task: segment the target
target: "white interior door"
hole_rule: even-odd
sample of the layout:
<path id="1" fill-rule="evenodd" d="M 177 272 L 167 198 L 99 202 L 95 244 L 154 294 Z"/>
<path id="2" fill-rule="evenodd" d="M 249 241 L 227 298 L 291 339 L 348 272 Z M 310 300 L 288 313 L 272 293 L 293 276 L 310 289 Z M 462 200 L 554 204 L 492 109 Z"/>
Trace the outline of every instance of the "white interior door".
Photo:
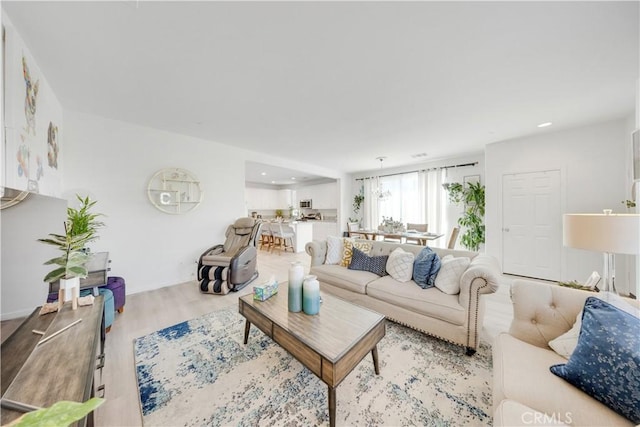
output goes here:
<path id="1" fill-rule="evenodd" d="M 503 213 L 502 239 L 503 245 L 503 273 L 550 280 L 560 280 L 562 239 L 561 226 L 561 205 L 560 170 L 510 174 L 503 175 L 503 195 L 502 199 Z"/>

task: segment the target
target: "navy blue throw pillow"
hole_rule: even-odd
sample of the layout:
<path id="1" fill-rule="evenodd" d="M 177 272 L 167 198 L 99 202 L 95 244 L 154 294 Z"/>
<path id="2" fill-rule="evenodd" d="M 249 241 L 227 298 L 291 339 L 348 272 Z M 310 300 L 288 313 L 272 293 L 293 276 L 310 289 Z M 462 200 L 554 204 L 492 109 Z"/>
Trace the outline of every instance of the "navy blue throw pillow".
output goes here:
<path id="1" fill-rule="evenodd" d="M 386 264 L 389 256 L 370 256 L 358 249 L 354 247 L 352 253 L 352 258 L 348 268 L 354 270 L 368 271 L 377 274 L 378 276 L 382 276 L 386 275 Z"/>
<path id="2" fill-rule="evenodd" d="M 598 298 L 590 297 L 586 301 L 583 312 L 582 323 L 577 346 L 567 363 L 551 366 L 550 371 L 565 380 L 636 424 L 640 424 L 640 350 L 640 319 Z"/>
<path id="3" fill-rule="evenodd" d="M 413 279 L 421 288 L 426 289 L 435 286 L 435 280 L 441 266 L 441 262 L 439 256 L 428 247 L 425 247 L 416 257 L 414 261 L 413 275 Z"/>

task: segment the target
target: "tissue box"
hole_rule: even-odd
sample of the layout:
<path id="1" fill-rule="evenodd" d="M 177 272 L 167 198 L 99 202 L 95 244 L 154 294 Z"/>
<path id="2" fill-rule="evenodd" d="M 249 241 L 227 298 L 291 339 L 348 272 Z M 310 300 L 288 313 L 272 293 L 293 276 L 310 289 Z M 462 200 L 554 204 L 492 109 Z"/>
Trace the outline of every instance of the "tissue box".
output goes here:
<path id="1" fill-rule="evenodd" d="M 253 287 L 253 299 L 255 300 L 264 301 L 277 293 L 278 289 L 278 282 L 276 281 L 274 282 L 269 282 Z"/>

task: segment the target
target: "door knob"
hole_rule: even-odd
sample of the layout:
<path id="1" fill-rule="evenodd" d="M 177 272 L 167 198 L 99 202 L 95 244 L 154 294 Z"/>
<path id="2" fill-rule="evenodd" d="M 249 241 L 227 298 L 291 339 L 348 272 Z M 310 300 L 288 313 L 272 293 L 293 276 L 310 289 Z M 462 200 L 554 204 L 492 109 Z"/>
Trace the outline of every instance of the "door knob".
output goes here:
<path id="1" fill-rule="evenodd" d="M 509 228 L 503 228 L 503 231 L 508 232 L 510 231 Z"/>

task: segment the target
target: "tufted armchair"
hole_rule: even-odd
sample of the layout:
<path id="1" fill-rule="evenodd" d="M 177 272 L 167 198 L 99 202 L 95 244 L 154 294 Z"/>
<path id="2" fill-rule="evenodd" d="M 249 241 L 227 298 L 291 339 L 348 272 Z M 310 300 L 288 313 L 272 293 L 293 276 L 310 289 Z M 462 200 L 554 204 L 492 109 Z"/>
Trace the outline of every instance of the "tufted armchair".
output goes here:
<path id="1" fill-rule="evenodd" d="M 259 235 L 262 222 L 249 217 L 238 218 L 225 232 L 226 241 L 222 244 L 216 245 L 206 250 L 200 257 L 198 261 L 198 279 L 200 283 L 200 290 L 205 293 L 226 294 L 230 291 L 238 291 L 255 279 L 259 275 L 256 269 L 257 261 L 256 239 Z"/>
<path id="2" fill-rule="evenodd" d="M 632 422 L 576 387 L 551 373 L 550 366 L 567 363 L 567 359 L 550 349 L 549 342 L 570 330 L 588 298 L 597 294 L 550 284 L 517 279 L 511 285 L 511 297 L 513 304 L 514 316 L 508 333 L 499 333 L 493 344 L 493 396 L 494 412 L 493 425 L 497 427 L 566 425 L 579 426 L 634 426 Z M 637 301 L 628 300 L 631 305 L 637 305 Z"/>

